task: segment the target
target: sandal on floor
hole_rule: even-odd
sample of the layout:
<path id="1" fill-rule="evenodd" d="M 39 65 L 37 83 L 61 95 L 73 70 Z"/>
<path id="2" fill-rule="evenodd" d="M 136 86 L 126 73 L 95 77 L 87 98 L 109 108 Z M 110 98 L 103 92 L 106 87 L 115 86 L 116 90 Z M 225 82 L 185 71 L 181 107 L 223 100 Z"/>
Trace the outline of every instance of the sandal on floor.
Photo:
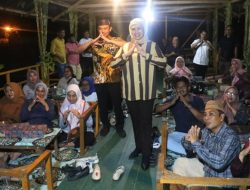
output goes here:
<path id="1" fill-rule="evenodd" d="M 118 180 L 119 180 L 121 176 L 125 171 L 125 167 L 123 166 L 119 166 L 115 171 L 113 175 L 113 180 L 117 181 Z"/>
<path id="2" fill-rule="evenodd" d="M 98 164 L 95 164 L 94 167 L 92 175 L 92 179 L 97 181 L 98 180 L 102 179 L 101 178 L 101 173 L 100 168 Z"/>

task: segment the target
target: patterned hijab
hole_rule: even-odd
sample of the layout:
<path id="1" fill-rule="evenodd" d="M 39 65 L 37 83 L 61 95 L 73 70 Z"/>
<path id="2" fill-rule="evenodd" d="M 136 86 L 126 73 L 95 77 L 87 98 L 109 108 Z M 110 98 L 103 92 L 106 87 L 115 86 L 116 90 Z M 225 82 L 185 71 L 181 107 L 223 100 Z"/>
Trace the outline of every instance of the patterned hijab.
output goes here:
<path id="1" fill-rule="evenodd" d="M 84 77 L 81 81 L 81 85 L 83 81 L 87 81 L 89 85 L 89 90 L 88 91 L 84 91 L 82 87 L 82 93 L 84 96 L 88 96 L 92 94 L 94 91 L 95 93 L 94 81 L 92 77 L 88 76 L 86 77 Z"/>
<path id="2" fill-rule="evenodd" d="M 39 73 L 35 70 L 30 69 L 29 71 L 28 69 L 27 76 L 27 84 L 30 88 L 34 90 L 35 89 L 35 85 L 40 82 L 40 80 Z M 34 82 L 30 81 L 30 77 L 31 73 L 32 73 L 37 76 L 37 80 Z"/>
<path id="3" fill-rule="evenodd" d="M 4 96 L 6 100 L 6 101 L 10 102 L 19 103 L 23 103 L 24 101 L 24 95 L 22 90 L 19 84 L 12 82 L 8 83 L 7 83 L 4 88 L 4 92 L 6 93 L 6 88 L 9 86 L 14 92 L 14 99 L 10 99 L 6 96 Z"/>
<path id="4" fill-rule="evenodd" d="M 175 65 L 174 68 L 169 72 L 173 75 L 179 77 L 183 76 L 188 78 L 189 80 L 190 76 L 192 76 L 192 72 L 185 66 L 185 61 L 183 57 L 179 56 L 178 56 L 175 61 Z M 181 59 L 182 63 L 182 67 L 178 67 L 177 64 L 178 59 Z"/>
<path id="5" fill-rule="evenodd" d="M 48 88 L 46 84 L 42 82 L 40 82 L 35 85 L 34 93 L 35 92 L 36 92 L 37 89 L 39 88 L 43 88 L 45 90 L 45 94 L 44 99 L 47 99 L 48 92 Z M 35 94 L 35 93 L 34 94 L 33 100 L 34 99 L 36 95 Z"/>
<path id="6" fill-rule="evenodd" d="M 240 106 L 239 97 L 239 93 L 236 87 L 232 86 L 231 86 L 227 88 L 226 88 L 224 92 L 223 97 L 224 103 L 227 97 L 227 92 L 231 89 L 232 89 L 237 93 L 235 101 L 229 104 L 237 111 L 238 110 Z M 224 108 L 225 115 L 227 116 L 228 122 L 230 124 L 235 122 L 234 116 L 231 110 L 228 106 L 227 103 L 225 103 Z"/>
<path id="7" fill-rule="evenodd" d="M 232 59 L 231 63 L 234 62 L 235 62 L 236 66 L 236 73 L 231 73 L 231 74 L 234 78 L 233 77 L 232 84 L 230 85 L 234 86 L 239 80 L 238 74 L 241 75 L 247 71 L 242 68 L 242 64 L 240 60 L 238 59 Z"/>

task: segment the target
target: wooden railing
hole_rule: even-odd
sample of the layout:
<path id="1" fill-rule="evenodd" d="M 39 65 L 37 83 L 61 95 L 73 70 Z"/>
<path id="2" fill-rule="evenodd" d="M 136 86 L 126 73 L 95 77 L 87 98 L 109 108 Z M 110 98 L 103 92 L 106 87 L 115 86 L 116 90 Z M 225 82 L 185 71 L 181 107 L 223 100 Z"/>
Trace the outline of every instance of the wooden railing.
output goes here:
<path id="1" fill-rule="evenodd" d="M 29 176 L 37 167 L 41 165 L 42 162 L 45 162 L 46 179 L 47 183 L 47 189 L 49 190 L 53 190 L 52 170 L 51 157 L 51 151 L 47 150 L 41 154 L 35 161 L 28 165 L 19 167 L 18 168 L 8 169 L 0 169 L 0 176 L 8 176 L 20 178 L 22 182 L 22 189 L 24 190 L 28 190 L 30 189 L 30 185 Z"/>
<path id="2" fill-rule="evenodd" d="M 166 158 L 166 152 L 168 133 L 168 126 L 166 121 L 165 120 L 162 124 L 162 142 L 161 153 L 159 154 L 158 163 L 157 177 L 156 186 L 156 190 L 163 190 L 164 183 L 165 184 L 178 184 L 187 185 L 214 186 L 239 186 L 241 190 L 246 190 L 248 185 L 249 186 L 250 186 L 250 182 L 249 178 L 226 178 L 206 177 L 187 177 L 178 175 L 166 169 L 164 165 Z"/>
<path id="3" fill-rule="evenodd" d="M 11 77 L 11 75 L 19 75 L 17 74 L 23 71 L 27 71 L 26 72 L 30 69 L 33 69 L 40 73 L 41 66 L 39 65 L 41 64 L 36 64 L 38 65 L 34 65 L 20 68 L 7 71 L 1 72 L 0 73 L 0 77 L 5 76 L 5 79 L 6 83 L 12 82 Z M 25 80 L 20 81 L 16 82 L 21 85 L 25 83 L 26 81 L 26 75 L 24 76 Z M 0 89 L 0 91 L 3 91 L 3 86 L 1 86 Z"/>
<path id="4" fill-rule="evenodd" d="M 37 71 L 40 75 L 41 77 L 41 66 L 40 64 L 36 64 L 36 65 L 29 66 L 16 69 L 6 71 L 2 72 L 0 72 L 0 77 L 6 78 L 5 79 L 5 83 L 14 82 L 16 82 L 22 86 L 25 82 L 26 84 L 26 74 L 29 69 L 32 69 Z M 23 77 L 21 77 L 25 79 L 24 80 L 18 81 L 11 80 L 14 75 L 19 76 L 17 75 L 21 72 L 23 72 L 26 71 Z M 49 79 L 49 84 L 47 84 L 48 86 L 54 84 L 58 82 L 58 79 L 52 78 Z M 4 90 L 2 85 L 1 87 L 0 85 L 0 92 Z M 51 72 L 53 73 L 49 73 L 50 76 L 55 73 Z"/>

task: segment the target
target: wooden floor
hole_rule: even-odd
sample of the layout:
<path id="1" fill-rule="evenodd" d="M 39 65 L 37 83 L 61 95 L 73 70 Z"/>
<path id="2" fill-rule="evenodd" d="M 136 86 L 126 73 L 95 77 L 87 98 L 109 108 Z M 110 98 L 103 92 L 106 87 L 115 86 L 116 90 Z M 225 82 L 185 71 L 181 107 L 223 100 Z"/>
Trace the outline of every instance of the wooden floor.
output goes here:
<path id="1" fill-rule="evenodd" d="M 73 182 L 69 182 L 66 180 L 63 181 L 58 188 L 60 190 L 66 190 L 74 188 L 74 190 L 81 190 L 85 189 L 90 190 L 99 190 L 103 189 L 112 190 L 154 190 L 156 181 L 156 167 L 153 167 L 146 171 L 143 171 L 140 166 L 141 156 L 134 160 L 129 160 L 128 157 L 130 153 L 134 148 L 134 142 L 132 126 L 130 118 L 127 118 L 125 122 L 125 129 L 127 133 L 127 138 L 122 139 L 118 136 L 112 127 L 109 134 L 105 137 L 98 137 L 97 142 L 86 154 L 85 156 L 91 156 L 97 153 L 100 160 L 99 164 L 101 169 L 101 175 L 102 177 L 100 181 L 93 181 L 91 178 L 91 174 L 78 180 Z M 113 173 L 118 166 L 124 165 L 126 169 L 124 174 L 119 181 L 113 181 L 112 178 Z M 161 121 L 155 117 L 153 120 L 154 125 L 159 125 Z"/>

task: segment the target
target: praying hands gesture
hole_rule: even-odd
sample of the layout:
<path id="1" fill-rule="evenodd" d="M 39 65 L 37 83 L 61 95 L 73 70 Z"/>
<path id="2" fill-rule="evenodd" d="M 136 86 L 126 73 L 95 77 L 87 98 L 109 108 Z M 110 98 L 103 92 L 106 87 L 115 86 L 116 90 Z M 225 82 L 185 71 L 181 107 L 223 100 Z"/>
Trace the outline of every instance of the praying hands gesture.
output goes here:
<path id="1" fill-rule="evenodd" d="M 193 143 L 199 140 L 200 130 L 200 129 L 197 125 L 193 125 L 195 126 L 192 126 L 190 130 L 189 130 L 187 135 L 185 136 L 185 140 L 190 141 L 192 143 Z"/>

